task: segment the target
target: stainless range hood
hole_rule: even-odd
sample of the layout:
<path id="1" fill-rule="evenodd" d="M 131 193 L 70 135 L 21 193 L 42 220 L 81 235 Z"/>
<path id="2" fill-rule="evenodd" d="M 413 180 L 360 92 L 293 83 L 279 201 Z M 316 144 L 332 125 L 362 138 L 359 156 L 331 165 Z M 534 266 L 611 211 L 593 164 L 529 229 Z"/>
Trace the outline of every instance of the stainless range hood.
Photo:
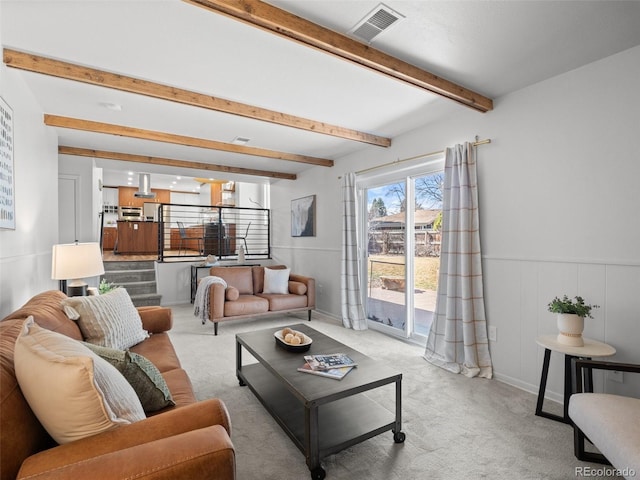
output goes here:
<path id="1" fill-rule="evenodd" d="M 144 198 L 155 198 L 157 194 L 151 192 L 150 185 L 150 174 L 144 174 L 140 173 L 139 176 L 139 191 L 135 192 L 134 195 L 135 197 Z"/>

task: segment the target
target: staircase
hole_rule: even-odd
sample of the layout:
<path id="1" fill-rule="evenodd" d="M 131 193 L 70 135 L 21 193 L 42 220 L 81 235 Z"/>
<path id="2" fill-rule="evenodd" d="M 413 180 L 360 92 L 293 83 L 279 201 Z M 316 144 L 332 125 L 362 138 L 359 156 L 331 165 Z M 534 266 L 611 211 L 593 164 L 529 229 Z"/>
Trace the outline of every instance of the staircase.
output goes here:
<path id="1" fill-rule="evenodd" d="M 126 289 L 130 296 L 135 306 L 143 306 L 160 305 L 161 295 L 157 293 L 157 289 L 154 264 L 154 261 L 106 261 L 104 264 L 105 272 L 102 277 L 108 282 Z"/>

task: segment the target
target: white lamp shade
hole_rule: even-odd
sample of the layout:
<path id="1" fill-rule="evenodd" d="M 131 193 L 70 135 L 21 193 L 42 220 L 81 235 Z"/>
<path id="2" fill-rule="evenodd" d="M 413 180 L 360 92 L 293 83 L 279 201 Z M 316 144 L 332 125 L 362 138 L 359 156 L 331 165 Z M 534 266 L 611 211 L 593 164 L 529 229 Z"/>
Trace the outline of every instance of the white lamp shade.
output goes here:
<path id="1" fill-rule="evenodd" d="M 73 244 L 61 244 L 53 246 L 52 257 L 52 279 L 59 280 L 79 279 L 97 276 L 104 273 L 104 266 L 102 260 L 102 254 L 98 243 L 75 243 Z"/>

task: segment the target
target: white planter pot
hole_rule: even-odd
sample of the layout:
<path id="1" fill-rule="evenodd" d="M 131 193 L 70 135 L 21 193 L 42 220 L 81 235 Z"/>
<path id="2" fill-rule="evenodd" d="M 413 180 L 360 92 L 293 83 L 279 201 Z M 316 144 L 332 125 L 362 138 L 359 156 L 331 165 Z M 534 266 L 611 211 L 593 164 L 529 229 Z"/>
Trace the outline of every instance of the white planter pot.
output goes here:
<path id="1" fill-rule="evenodd" d="M 557 324 L 559 332 L 557 339 L 558 342 L 565 345 L 579 347 L 584 346 L 584 343 L 582 333 L 584 329 L 584 318 L 574 314 L 557 314 Z"/>

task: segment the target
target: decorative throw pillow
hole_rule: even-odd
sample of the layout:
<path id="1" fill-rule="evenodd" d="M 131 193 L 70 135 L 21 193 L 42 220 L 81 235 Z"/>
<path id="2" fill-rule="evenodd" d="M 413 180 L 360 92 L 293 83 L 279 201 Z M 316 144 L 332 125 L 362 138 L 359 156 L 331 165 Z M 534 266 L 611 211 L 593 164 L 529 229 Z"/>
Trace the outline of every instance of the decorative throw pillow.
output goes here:
<path id="1" fill-rule="evenodd" d="M 140 316 L 127 291 L 122 288 L 117 288 L 107 293 L 96 296 L 70 297 L 62 301 L 63 306 L 69 318 L 77 321 L 86 342 L 102 346 L 124 350 L 145 340 L 149 335 L 143 328 Z"/>
<path id="2" fill-rule="evenodd" d="M 289 292 L 295 294 L 300 295 L 304 295 L 307 291 L 307 287 L 304 283 L 300 282 L 293 281 L 289 281 L 288 284 Z"/>
<path id="3" fill-rule="evenodd" d="M 233 287 L 227 287 L 225 291 L 225 296 L 226 300 L 231 301 L 233 301 L 238 300 L 239 296 L 239 291 L 237 288 Z"/>
<path id="4" fill-rule="evenodd" d="M 137 395 L 145 412 L 153 412 L 169 406 L 175 405 L 168 387 L 160 372 L 154 364 L 145 357 L 137 353 L 84 343 L 86 347 L 115 367 L 125 378 L 133 388 Z"/>
<path id="5" fill-rule="evenodd" d="M 16 341 L 14 354 L 16 377 L 23 393 L 31 408 L 43 426 L 56 442 L 63 444 L 100 433 L 121 425 L 134 423 L 145 418 L 142 406 L 132 387 L 114 367 L 85 347 L 82 343 L 61 334 L 47 330 L 35 324 L 33 317 L 28 317 L 23 325 L 21 334 Z"/>
<path id="6" fill-rule="evenodd" d="M 290 272 L 290 268 L 282 269 L 276 269 L 264 268 L 264 282 L 263 293 L 268 294 L 285 294 L 289 293 L 288 289 L 288 285 Z"/>

